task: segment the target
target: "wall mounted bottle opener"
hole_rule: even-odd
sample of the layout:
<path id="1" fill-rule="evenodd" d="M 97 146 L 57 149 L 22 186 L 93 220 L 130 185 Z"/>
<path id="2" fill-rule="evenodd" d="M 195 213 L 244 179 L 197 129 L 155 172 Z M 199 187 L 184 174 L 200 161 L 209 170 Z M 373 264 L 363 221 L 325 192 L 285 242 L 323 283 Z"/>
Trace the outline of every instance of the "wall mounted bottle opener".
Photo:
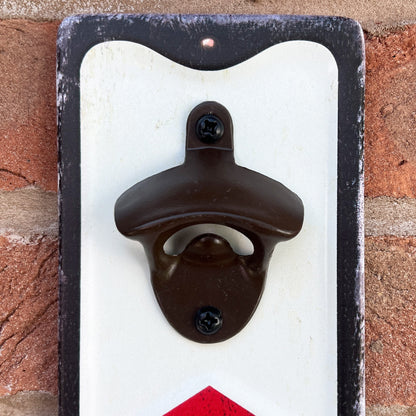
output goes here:
<path id="1" fill-rule="evenodd" d="M 59 149 L 60 257 L 60 416 L 170 416 L 215 414 L 271 416 L 286 415 L 364 416 L 363 305 L 363 146 L 364 49 L 361 27 L 352 20 L 338 17 L 149 15 L 100 15 L 69 17 L 59 28 L 57 70 Z"/>
<path id="2" fill-rule="evenodd" d="M 303 220 L 303 205 L 299 197 L 278 182 L 258 173 L 237 165 L 234 160 L 232 119 L 225 107 L 215 102 L 205 102 L 192 109 L 187 122 L 186 153 L 184 164 L 158 174 L 138 183 L 121 195 L 115 206 L 115 219 L 119 231 L 126 236 L 143 243 L 151 269 L 153 290 L 167 319 L 178 332 L 192 340 L 205 343 L 222 341 L 231 337 L 242 329 L 255 311 L 263 290 L 269 261 L 276 243 L 291 239 L 300 231 Z M 185 227 L 209 223 L 217 223 L 231 227 L 243 233 L 253 242 L 254 252 L 250 255 L 242 256 L 236 253 L 225 239 L 215 234 L 203 234 L 195 237 L 179 255 L 174 256 L 166 254 L 163 247 L 171 236 Z"/>

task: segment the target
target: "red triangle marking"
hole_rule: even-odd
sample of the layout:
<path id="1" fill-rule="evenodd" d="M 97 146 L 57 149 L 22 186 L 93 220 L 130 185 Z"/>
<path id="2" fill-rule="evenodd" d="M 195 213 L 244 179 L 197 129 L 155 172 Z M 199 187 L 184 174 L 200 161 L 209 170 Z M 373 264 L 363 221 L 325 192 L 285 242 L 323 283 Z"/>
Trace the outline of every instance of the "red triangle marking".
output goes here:
<path id="1" fill-rule="evenodd" d="M 210 386 L 207 387 L 183 403 L 167 413 L 163 416 L 255 416 L 254 414 L 246 410 Z"/>

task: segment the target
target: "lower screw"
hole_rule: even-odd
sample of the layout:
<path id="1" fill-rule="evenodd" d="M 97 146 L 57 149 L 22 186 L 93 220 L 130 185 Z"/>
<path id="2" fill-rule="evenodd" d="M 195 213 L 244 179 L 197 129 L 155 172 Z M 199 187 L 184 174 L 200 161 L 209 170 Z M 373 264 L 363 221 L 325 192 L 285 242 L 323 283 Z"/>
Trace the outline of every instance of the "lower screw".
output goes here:
<path id="1" fill-rule="evenodd" d="M 201 333 L 205 335 L 213 335 L 221 329 L 223 322 L 221 311 L 214 307 L 210 306 L 206 306 L 199 309 L 196 314 L 195 321 L 195 325 L 197 330 Z"/>

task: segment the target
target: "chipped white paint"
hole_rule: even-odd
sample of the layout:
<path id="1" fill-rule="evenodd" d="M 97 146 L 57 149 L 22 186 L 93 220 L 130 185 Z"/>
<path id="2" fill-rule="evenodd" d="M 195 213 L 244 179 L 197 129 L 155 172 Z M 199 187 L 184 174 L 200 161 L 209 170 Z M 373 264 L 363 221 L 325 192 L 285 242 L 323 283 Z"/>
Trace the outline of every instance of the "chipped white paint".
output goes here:
<path id="1" fill-rule="evenodd" d="M 82 227 L 81 262 L 81 416 L 146 415 L 159 416 L 210 384 L 255 414 L 263 416 L 335 415 L 337 407 L 336 303 L 337 69 L 333 56 L 323 46 L 309 42 L 289 42 L 272 47 L 240 65 L 221 71 L 203 72 L 185 68 L 140 45 L 124 42 L 107 42 L 94 47 L 85 57 L 81 69 L 81 113 Z M 235 154 L 237 163 L 277 179 L 299 195 L 305 204 L 305 222 L 301 233 L 292 241 L 278 245 L 271 262 L 264 295 L 253 318 L 240 334 L 222 344 L 200 345 L 183 338 L 169 326 L 159 308 L 152 292 L 147 264 L 142 247 L 120 235 L 114 224 L 113 209 L 116 198 L 135 182 L 183 162 L 186 118 L 194 106 L 205 100 L 215 100 L 226 106 L 230 112 L 235 126 Z"/>

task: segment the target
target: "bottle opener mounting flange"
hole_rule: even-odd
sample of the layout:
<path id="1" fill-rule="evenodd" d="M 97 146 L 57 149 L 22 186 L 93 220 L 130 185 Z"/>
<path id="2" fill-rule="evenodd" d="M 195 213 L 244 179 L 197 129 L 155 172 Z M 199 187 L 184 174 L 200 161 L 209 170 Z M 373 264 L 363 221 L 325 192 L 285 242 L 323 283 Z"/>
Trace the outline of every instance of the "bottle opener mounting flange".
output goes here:
<path id="1" fill-rule="evenodd" d="M 144 246 L 150 267 L 153 288 L 161 309 L 172 326 L 185 337 L 198 342 L 207 343 L 222 341 L 233 336 L 245 326 L 254 312 L 262 294 L 269 261 L 276 243 L 291 239 L 299 233 L 303 220 L 303 205 L 299 197 L 280 183 L 261 174 L 237 165 L 234 160 L 233 141 L 233 127 L 231 117 L 225 107 L 215 102 L 204 102 L 192 110 L 187 120 L 186 154 L 184 164 L 157 174 L 138 183 L 121 195 L 115 204 L 115 219 L 119 231 L 127 237 L 140 241 Z M 175 233 L 188 226 L 213 223 L 228 226 L 242 233 L 252 242 L 254 250 L 252 254 L 244 256 L 237 254 L 225 239 L 215 234 L 202 234 L 191 240 L 183 252 L 175 256 L 166 254 L 164 250 L 165 242 Z"/>

